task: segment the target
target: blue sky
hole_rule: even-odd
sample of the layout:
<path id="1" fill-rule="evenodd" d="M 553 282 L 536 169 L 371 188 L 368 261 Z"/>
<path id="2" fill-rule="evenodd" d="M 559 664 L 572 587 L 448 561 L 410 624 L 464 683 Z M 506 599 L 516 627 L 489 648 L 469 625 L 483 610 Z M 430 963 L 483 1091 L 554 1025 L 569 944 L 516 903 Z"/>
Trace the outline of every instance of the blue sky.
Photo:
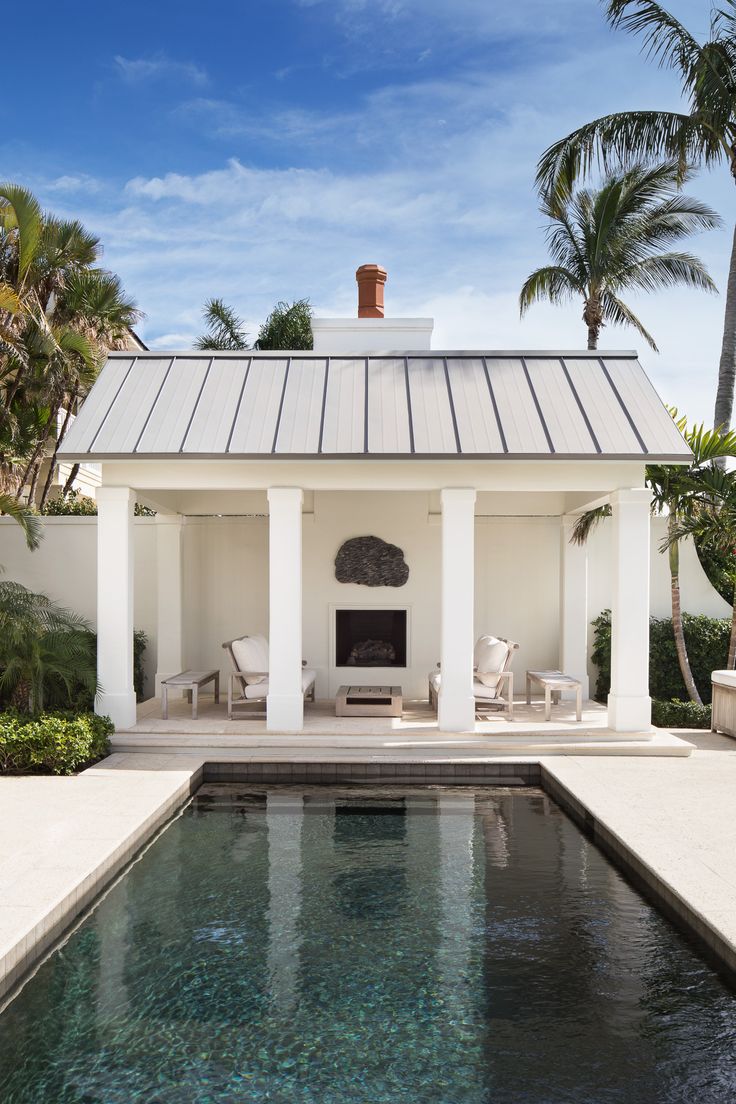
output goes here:
<path id="1" fill-rule="evenodd" d="M 367 261 L 388 267 L 387 312 L 436 317 L 436 348 L 578 347 L 586 340 L 578 303 L 562 310 L 539 306 L 520 322 L 516 302 L 520 284 L 546 256 L 533 185 L 536 157 L 550 142 L 597 114 L 628 107 L 678 105 L 676 80 L 642 59 L 637 41 L 607 29 L 598 0 L 375 0 L 211 0 L 206 4 L 128 1 L 125 10 L 84 0 L 65 5 L 43 2 L 14 9 L 14 43 L 33 43 L 33 75 L 24 49 L 5 51 L 2 78 L 17 94 L 0 136 L 0 176 L 34 187 L 48 209 L 81 218 L 104 239 L 106 264 L 119 273 L 147 315 L 140 332 L 155 347 L 185 346 L 199 332 L 202 301 L 214 294 L 229 299 L 254 329 L 278 298 L 309 297 L 318 315 L 355 314 L 354 268 Z M 642 348 L 642 359 L 664 397 L 698 419 L 711 416 L 723 310 L 722 299 L 680 291 L 632 300 L 662 350 L 659 357 Z M 724 286 L 732 223 L 733 187 L 724 168 L 696 179 L 689 187 L 723 213 L 727 227 L 691 243 Z M 706 32 L 708 0 L 673 0 L 669 7 L 695 32 Z M 602 337 L 607 347 L 636 347 L 636 334 L 610 329 Z"/>

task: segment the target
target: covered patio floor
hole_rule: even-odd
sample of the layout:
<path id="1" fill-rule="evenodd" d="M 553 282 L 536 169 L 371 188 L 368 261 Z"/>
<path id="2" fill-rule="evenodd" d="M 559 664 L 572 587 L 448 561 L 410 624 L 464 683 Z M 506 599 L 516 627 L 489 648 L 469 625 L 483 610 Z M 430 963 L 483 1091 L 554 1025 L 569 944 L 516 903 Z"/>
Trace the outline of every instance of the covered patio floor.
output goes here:
<path id="1" fill-rule="evenodd" d="M 425 701 L 405 701 L 402 718 L 335 717 L 334 701 L 326 700 L 305 704 L 303 727 L 299 730 L 267 731 L 265 717 L 228 719 L 225 705 L 207 695 L 200 699 L 198 720 L 192 720 L 190 705 L 183 699 L 170 700 L 168 720 L 161 719 L 161 699 L 154 698 L 138 706 L 136 724 L 126 729 L 118 729 L 112 741 L 113 751 L 191 752 L 197 748 L 221 757 L 294 761 L 414 761 L 463 758 L 482 759 L 497 755 L 530 756 L 557 754 L 604 754 L 688 756 L 692 745 L 662 730 L 621 733 L 610 729 L 606 707 L 592 701 L 585 702 L 581 722 L 575 720 L 574 702 L 563 701 L 553 709 L 551 722 L 544 721 L 543 702 L 515 703 L 513 720 L 499 712 L 477 720 L 474 733 L 456 733 L 440 730 L 436 715 Z"/>

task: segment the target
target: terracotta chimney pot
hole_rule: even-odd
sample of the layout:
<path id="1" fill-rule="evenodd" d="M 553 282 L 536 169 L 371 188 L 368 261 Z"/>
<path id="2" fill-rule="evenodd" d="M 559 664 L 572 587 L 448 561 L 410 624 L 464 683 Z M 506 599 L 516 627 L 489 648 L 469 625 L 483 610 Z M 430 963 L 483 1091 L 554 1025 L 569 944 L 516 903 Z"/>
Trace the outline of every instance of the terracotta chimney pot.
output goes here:
<path id="1" fill-rule="evenodd" d="M 363 264 L 356 270 L 356 280 L 358 284 L 358 318 L 384 318 L 384 288 L 387 278 L 387 271 L 379 265 L 373 264 Z"/>

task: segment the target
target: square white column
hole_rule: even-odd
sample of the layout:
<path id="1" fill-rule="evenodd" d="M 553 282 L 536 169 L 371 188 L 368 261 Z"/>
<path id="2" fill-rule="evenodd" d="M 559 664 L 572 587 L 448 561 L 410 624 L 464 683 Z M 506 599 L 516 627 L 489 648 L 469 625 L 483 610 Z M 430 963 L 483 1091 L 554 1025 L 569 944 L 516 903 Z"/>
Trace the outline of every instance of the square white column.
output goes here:
<path id="1" fill-rule="evenodd" d="M 135 493 L 128 487 L 103 487 L 95 492 L 98 510 L 97 533 L 98 562 L 97 571 L 97 670 L 99 687 L 95 705 L 96 713 L 110 716 L 117 729 L 125 729 L 136 723 L 136 701 L 133 680 L 133 620 L 134 574 L 133 524 Z"/>
<path id="2" fill-rule="evenodd" d="M 576 519 L 572 514 L 561 517 L 559 644 L 559 664 L 560 670 L 581 682 L 583 700 L 589 699 L 588 654 L 588 559 L 587 546 L 570 543 Z"/>
<path id="3" fill-rule="evenodd" d="M 161 681 L 180 672 L 186 667 L 183 660 L 182 595 L 182 516 L 178 514 L 159 514 L 155 518 L 157 570 L 157 650 L 156 695 L 160 695 Z"/>
<path id="4" fill-rule="evenodd" d="M 289 487 L 268 489 L 269 513 L 269 693 L 267 697 L 267 727 L 269 731 L 299 731 L 303 726 L 302 655 L 302 489 Z"/>
<path id="5" fill-rule="evenodd" d="M 611 688 L 608 700 L 608 725 L 617 732 L 647 731 L 651 724 L 651 700 L 649 696 L 649 590 L 650 568 L 650 515 L 651 493 L 646 487 L 627 490 L 618 490 L 611 495 L 613 526 L 613 577 L 611 675 Z"/>
<path id="6" fill-rule="evenodd" d="M 443 731 L 471 731 L 475 725 L 475 703 L 473 691 L 474 603 L 474 573 L 475 507 L 476 493 L 474 489 L 463 488 L 441 490 L 442 529 L 441 644 L 441 677 L 438 709 L 439 729 Z"/>

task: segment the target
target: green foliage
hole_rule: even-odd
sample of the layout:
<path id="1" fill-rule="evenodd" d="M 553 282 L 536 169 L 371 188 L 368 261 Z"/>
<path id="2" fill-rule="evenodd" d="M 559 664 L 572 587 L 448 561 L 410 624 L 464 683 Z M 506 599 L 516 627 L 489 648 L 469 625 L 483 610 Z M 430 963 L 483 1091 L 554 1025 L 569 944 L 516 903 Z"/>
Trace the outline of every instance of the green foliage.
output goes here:
<path id="1" fill-rule="evenodd" d="M 220 351 L 235 350 L 244 350 L 248 348 L 248 335 L 245 330 L 243 321 L 227 303 L 217 297 L 206 301 L 203 311 L 203 315 L 206 326 L 206 332 L 194 341 L 194 348 L 201 350 L 216 350 Z"/>
<path id="2" fill-rule="evenodd" d="M 669 701 L 662 701 L 654 699 L 652 703 L 652 722 L 655 726 L 669 729 L 682 728 L 705 729 L 709 730 L 711 726 L 711 705 L 699 705 L 695 702 L 673 699 Z"/>
<path id="3" fill-rule="evenodd" d="M 710 583 L 724 601 L 731 605 L 734 599 L 733 573 L 734 569 L 734 557 L 732 552 L 725 552 L 721 549 L 715 548 L 707 541 L 701 537 L 696 536 L 694 541 L 697 554 L 702 568 Z"/>
<path id="4" fill-rule="evenodd" d="M 261 350 L 310 350 L 314 347 L 311 322 L 312 312 L 310 304 L 307 298 L 290 303 L 279 301 L 260 328 L 255 348 Z"/>
<path id="5" fill-rule="evenodd" d="M 94 499 L 73 489 L 64 497 L 49 499 L 43 509 L 43 514 L 47 516 L 97 516 L 97 505 Z"/>
<path id="6" fill-rule="evenodd" d="M 86 682 L 74 679 L 68 688 L 62 685 L 53 685 L 49 688 L 46 704 L 48 708 L 58 710 L 73 709 L 77 711 L 94 710 L 94 692 Z M 137 701 L 143 700 L 144 694 L 145 673 L 143 664 L 145 652 L 148 644 L 148 638 L 143 630 L 134 630 L 133 639 L 133 666 L 134 686 Z M 97 638 L 94 630 L 89 630 L 87 634 L 90 650 L 96 661 Z"/>
<path id="7" fill-rule="evenodd" d="M 27 547 L 32 551 L 38 548 L 42 539 L 42 523 L 33 510 L 21 504 L 12 496 L 0 493 L 0 515 L 6 515 L 12 517 L 20 526 L 25 536 Z"/>
<path id="8" fill-rule="evenodd" d="M 6 581 L 0 583 L 0 695 L 34 715 L 45 709 L 49 692 L 71 694 L 73 685 L 81 684 L 93 695 L 96 685 L 95 656 L 90 644 L 89 625 L 83 618 L 55 603 L 45 595 L 32 592 L 18 583 Z"/>
<path id="9" fill-rule="evenodd" d="M 685 638 L 694 678 L 704 702 L 709 703 L 711 699 L 711 671 L 726 668 L 730 631 L 730 620 L 683 614 Z M 653 698 L 665 702 L 675 699 L 685 701 L 687 697 L 678 662 L 671 619 L 652 618 L 650 620 L 650 692 Z M 596 700 L 605 702 L 610 688 L 611 637 L 611 610 L 605 610 L 593 621 L 594 637 L 591 657 L 598 670 L 595 694 Z"/>
<path id="10" fill-rule="evenodd" d="M 64 496 L 47 501 L 42 511 L 45 516 L 97 516 L 96 500 L 73 489 Z M 146 517 L 156 516 L 156 511 L 136 501 L 134 509 L 135 516 Z"/>
<path id="11" fill-rule="evenodd" d="M 546 236 L 552 263 L 531 273 L 520 292 L 520 309 L 522 316 L 535 301 L 546 300 L 559 305 L 581 297 L 584 303 L 583 319 L 589 329 L 589 348 L 596 348 L 600 329 L 605 323 L 633 326 L 655 351 L 655 341 L 620 295 L 633 291 L 654 291 L 679 285 L 711 291 L 717 290 L 701 261 L 689 253 L 673 252 L 671 247 L 694 231 L 713 228 L 721 224 L 718 215 L 703 203 L 677 191 L 682 171 L 675 160 L 647 168 L 639 164 L 609 172 L 598 189 L 579 189 L 564 200 L 543 192 L 541 210 L 548 220 Z"/>
<path id="12" fill-rule="evenodd" d="M 108 717 L 99 717 L 92 713 L 43 713 L 34 719 L 11 711 L 0 714 L 0 774 L 30 774 L 34 773 L 68 775 L 85 766 L 106 756 L 109 752 L 109 738 L 115 728 Z"/>

